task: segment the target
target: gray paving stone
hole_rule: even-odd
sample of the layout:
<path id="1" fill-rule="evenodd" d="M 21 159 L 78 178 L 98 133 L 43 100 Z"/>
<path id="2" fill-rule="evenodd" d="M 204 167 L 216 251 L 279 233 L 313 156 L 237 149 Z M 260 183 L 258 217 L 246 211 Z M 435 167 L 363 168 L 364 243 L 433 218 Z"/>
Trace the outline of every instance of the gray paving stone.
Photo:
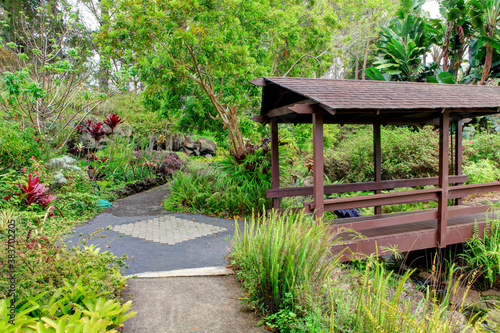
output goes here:
<path id="1" fill-rule="evenodd" d="M 122 234 L 146 240 L 164 244 L 172 245 L 200 237 L 218 233 L 227 230 L 226 228 L 211 225 L 204 223 L 191 221 L 166 215 L 151 219 L 125 224 L 115 225 L 112 230 Z"/>

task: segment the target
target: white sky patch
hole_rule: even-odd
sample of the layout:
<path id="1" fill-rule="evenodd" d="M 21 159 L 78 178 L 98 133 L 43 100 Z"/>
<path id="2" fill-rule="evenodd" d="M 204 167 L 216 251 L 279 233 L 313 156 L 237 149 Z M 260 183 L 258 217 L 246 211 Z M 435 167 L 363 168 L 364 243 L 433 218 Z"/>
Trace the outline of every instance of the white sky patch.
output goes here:
<path id="1" fill-rule="evenodd" d="M 439 10 L 439 3 L 435 0 L 427 0 L 423 6 L 422 7 L 423 10 L 429 13 L 431 18 L 437 18 L 441 17 Z"/>

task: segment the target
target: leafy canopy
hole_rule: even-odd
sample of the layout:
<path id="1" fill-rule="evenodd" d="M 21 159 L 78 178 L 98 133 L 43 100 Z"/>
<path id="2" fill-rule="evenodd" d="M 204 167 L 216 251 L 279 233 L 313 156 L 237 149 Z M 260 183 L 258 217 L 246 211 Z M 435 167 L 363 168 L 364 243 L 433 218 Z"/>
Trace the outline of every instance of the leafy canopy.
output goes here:
<path id="1" fill-rule="evenodd" d="M 148 106 L 164 114 L 177 117 L 182 126 L 206 128 L 216 124 L 212 118 L 217 115 L 213 100 L 207 91 L 207 86 L 211 88 L 218 102 L 226 109 L 238 105 L 239 115 L 257 106 L 255 97 L 260 90 L 247 83 L 249 79 L 265 75 L 320 76 L 327 71 L 332 61 L 332 55 L 327 51 L 330 46 L 331 34 L 336 26 L 337 18 L 333 8 L 327 0 L 309 1 L 294 0 L 290 1 L 262 0 L 253 1 L 235 0 L 189 0 L 183 1 L 121 0 L 110 29 L 102 34 L 101 41 L 107 51 L 130 61 L 138 60 L 141 80 L 146 85 L 145 99 Z"/>

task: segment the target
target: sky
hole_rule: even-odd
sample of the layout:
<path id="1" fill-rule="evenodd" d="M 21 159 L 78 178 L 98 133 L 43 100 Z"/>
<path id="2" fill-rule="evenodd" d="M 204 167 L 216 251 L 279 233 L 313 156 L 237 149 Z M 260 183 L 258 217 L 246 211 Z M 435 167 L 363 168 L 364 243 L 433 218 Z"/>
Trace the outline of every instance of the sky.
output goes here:
<path id="1" fill-rule="evenodd" d="M 427 11 L 430 15 L 431 18 L 435 18 L 440 17 L 439 9 L 439 5 L 437 1 L 435 0 L 427 0 L 425 4 L 422 7 L 423 10 Z"/>

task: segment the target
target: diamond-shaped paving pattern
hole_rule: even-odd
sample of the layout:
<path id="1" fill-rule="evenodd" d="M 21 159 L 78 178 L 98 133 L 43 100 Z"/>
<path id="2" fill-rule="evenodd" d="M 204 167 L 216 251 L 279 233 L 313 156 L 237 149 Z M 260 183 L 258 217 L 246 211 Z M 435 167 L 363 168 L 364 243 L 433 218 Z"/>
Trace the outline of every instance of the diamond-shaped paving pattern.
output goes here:
<path id="1" fill-rule="evenodd" d="M 216 233 L 227 230 L 227 229 L 213 225 L 186 220 L 167 215 L 152 219 L 114 226 L 113 230 L 120 233 L 150 241 L 171 245 L 192 239 Z"/>

